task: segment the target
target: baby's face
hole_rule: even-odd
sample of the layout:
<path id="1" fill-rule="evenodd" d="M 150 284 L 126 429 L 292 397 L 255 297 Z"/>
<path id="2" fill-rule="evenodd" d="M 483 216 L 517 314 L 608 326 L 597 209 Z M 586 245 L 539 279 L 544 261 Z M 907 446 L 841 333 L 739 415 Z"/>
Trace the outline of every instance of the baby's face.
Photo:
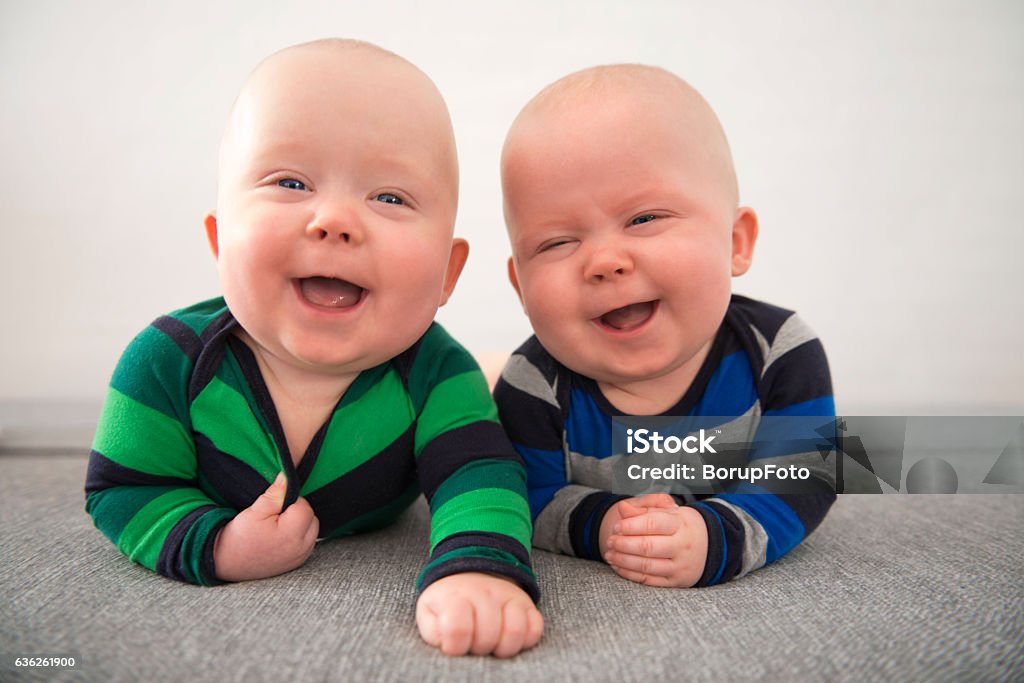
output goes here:
<path id="1" fill-rule="evenodd" d="M 455 280 L 446 281 L 457 195 L 457 171 L 450 127 L 442 101 L 424 76 L 398 60 L 356 53 L 340 59 L 334 54 L 302 49 L 275 57 L 258 70 L 237 102 L 222 151 L 218 211 L 207 219 L 224 297 L 243 329 L 263 349 L 293 366 L 334 374 L 354 373 L 378 364 L 404 351 L 426 330 Z"/>
<path id="2" fill-rule="evenodd" d="M 651 98 L 609 98 L 600 106 L 574 111 L 571 105 L 535 114 L 510 135 L 503 160 L 506 215 L 513 251 L 510 273 L 539 341 L 554 357 L 573 370 L 605 384 L 620 385 L 663 377 L 694 359 L 702 360 L 722 321 L 729 301 L 731 277 L 746 269 L 750 253 L 734 255 L 733 225 L 744 211 L 736 208 L 735 191 L 723 170 L 709 161 L 715 150 L 691 134 L 670 108 Z"/>

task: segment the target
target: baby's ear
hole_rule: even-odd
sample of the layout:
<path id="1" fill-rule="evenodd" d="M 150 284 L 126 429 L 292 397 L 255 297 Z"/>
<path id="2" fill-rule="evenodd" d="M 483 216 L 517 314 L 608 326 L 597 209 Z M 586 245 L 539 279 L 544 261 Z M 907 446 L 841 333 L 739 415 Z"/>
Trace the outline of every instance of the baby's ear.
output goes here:
<path id="1" fill-rule="evenodd" d="M 522 295 L 517 273 L 516 274 L 514 259 L 513 257 L 509 257 L 507 264 L 507 273 L 510 282 L 520 300 L 521 304 L 523 303 Z"/>
<path id="2" fill-rule="evenodd" d="M 469 250 L 468 242 L 464 239 L 455 237 L 452 241 L 451 252 L 449 258 L 440 301 L 438 305 L 443 306 L 447 302 L 455 288 L 456 284 L 468 258 Z"/>
<path id="3" fill-rule="evenodd" d="M 209 246 L 215 259 L 219 257 L 219 252 L 217 236 L 217 222 L 215 212 L 210 212 L 205 216 L 204 221 L 205 230 Z"/>
<path id="4" fill-rule="evenodd" d="M 746 273 L 751 264 L 755 245 L 758 233 L 758 222 L 755 212 L 750 207 L 738 207 L 732 231 L 732 276 L 738 276 Z"/>

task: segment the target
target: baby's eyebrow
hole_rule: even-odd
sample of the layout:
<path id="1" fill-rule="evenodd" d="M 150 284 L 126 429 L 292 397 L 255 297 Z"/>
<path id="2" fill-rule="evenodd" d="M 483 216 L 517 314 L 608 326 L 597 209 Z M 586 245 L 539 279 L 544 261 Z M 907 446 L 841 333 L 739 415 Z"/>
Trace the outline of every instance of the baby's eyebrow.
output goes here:
<path id="1" fill-rule="evenodd" d="M 518 233 L 512 243 L 514 253 L 522 253 L 527 251 L 531 251 L 545 239 L 543 236 L 532 236 L 527 238 L 522 236 L 522 235 Z"/>
<path id="2" fill-rule="evenodd" d="M 261 171 L 265 174 L 273 171 L 301 166 L 307 162 L 304 158 L 306 150 L 303 145 L 283 142 L 255 144 L 249 154 L 244 157 L 245 166 L 254 171 Z"/>
<path id="3" fill-rule="evenodd" d="M 513 242 L 514 248 L 518 253 L 534 253 L 543 243 L 560 236 L 568 236 L 575 232 L 556 225 L 538 230 L 532 228 L 528 236 L 523 236 L 522 233 L 518 234 Z"/>

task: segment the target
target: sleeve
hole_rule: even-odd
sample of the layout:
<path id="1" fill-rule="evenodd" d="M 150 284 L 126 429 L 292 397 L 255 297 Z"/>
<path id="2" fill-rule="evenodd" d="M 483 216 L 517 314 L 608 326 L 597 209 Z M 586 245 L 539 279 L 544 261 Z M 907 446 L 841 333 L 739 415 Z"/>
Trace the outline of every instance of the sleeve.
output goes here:
<path id="1" fill-rule="evenodd" d="M 417 583 L 420 591 L 441 577 L 464 572 L 484 572 L 508 577 L 520 585 L 536 603 L 540 593 L 529 555 L 531 529 L 523 466 L 502 430 L 485 378 L 470 355 L 446 336 L 437 343 L 440 332 L 433 332 L 422 345 L 409 380 L 414 403 L 422 405 L 416 424 L 415 447 L 420 484 L 429 504 L 431 516 L 430 558 Z"/>
<path id="2" fill-rule="evenodd" d="M 708 527 L 709 549 L 704 573 L 697 586 L 713 585 L 738 578 L 783 556 L 805 539 L 821 522 L 835 500 L 835 410 L 828 364 L 822 344 L 810 329 L 794 314 L 782 325 L 766 355 L 759 386 L 763 412 L 754 437 L 750 457 L 750 464 L 805 468 L 810 476 L 804 480 L 765 478 L 756 484 L 744 482 L 735 486 L 728 492 L 691 505 L 702 515 Z"/>
<path id="3" fill-rule="evenodd" d="M 601 521 L 610 507 L 626 496 L 595 488 L 570 483 L 567 475 L 564 432 L 567 379 L 563 374 L 560 388 L 558 366 L 533 337 L 510 357 L 495 388 L 494 394 L 502 423 L 525 466 L 531 516 L 534 522 L 533 546 L 554 552 L 601 561 L 598 541 Z"/>
<path id="4" fill-rule="evenodd" d="M 182 322 L 165 316 L 137 336 L 123 354 L 113 376 L 101 415 L 89 460 L 86 484 L 86 510 L 99 530 L 130 559 L 165 576 L 190 583 L 205 585 L 217 584 L 213 560 L 213 544 L 220 529 L 234 517 L 237 511 L 216 505 L 198 486 L 196 456 L 189 420 L 187 390 L 198 339 Z"/>

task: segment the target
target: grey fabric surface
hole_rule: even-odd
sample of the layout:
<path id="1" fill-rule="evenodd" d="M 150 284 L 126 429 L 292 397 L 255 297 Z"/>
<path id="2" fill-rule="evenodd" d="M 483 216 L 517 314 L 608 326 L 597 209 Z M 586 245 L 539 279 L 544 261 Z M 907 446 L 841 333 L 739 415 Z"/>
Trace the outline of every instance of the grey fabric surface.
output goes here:
<path id="1" fill-rule="evenodd" d="M 93 527 L 83 508 L 84 457 L 53 455 L 0 455 L 0 658 L 0 680 L 175 681 L 480 681 L 559 680 L 621 681 L 876 680 L 1024 680 L 1024 537 L 1024 496 L 842 496 L 818 532 L 789 556 L 732 584 L 697 590 L 652 589 L 622 580 L 601 564 L 534 551 L 546 624 L 545 637 L 536 649 L 507 662 L 489 658 L 446 658 L 419 641 L 414 622 L 414 581 L 428 552 L 426 510 L 422 500 L 395 525 L 385 531 L 319 545 L 308 564 L 286 576 L 206 589 L 172 582 L 129 562 Z M 64 671 L 15 669 L 13 657 L 33 654 L 76 655 L 78 668 Z"/>

